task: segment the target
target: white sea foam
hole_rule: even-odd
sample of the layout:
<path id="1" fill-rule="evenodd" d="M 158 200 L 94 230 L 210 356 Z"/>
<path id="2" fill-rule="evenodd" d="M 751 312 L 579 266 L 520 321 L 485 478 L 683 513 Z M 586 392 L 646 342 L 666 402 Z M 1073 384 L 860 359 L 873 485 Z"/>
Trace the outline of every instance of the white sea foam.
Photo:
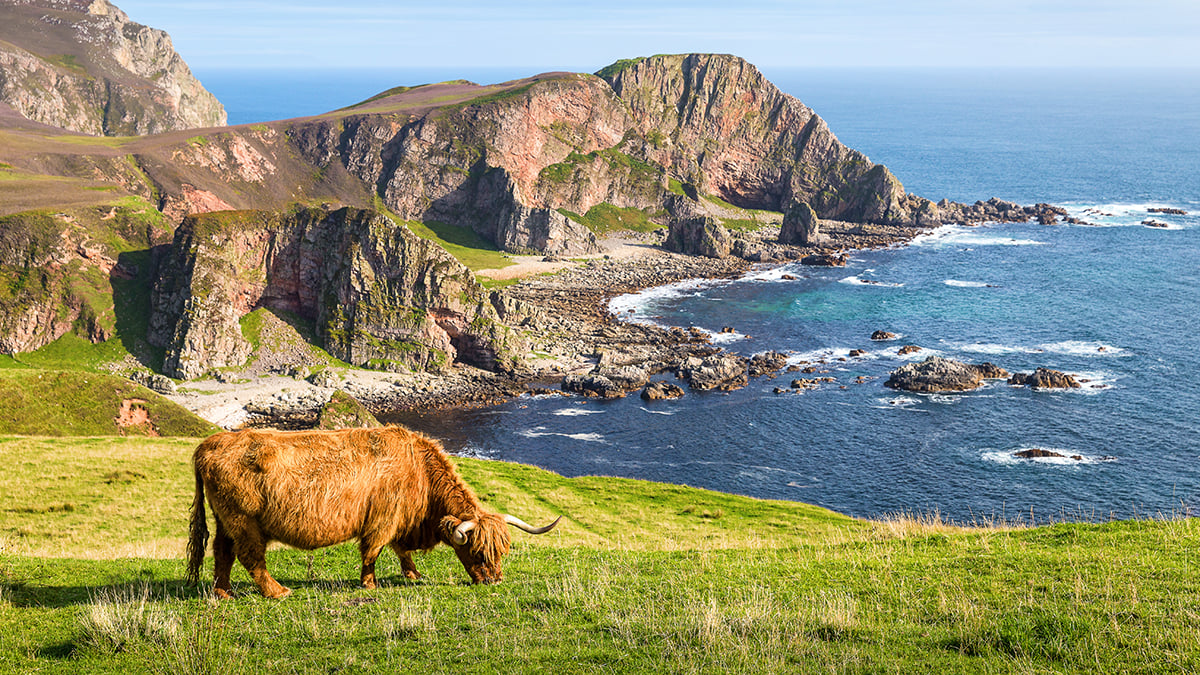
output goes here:
<path id="1" fill-rule="evenodd" d="M 943 341 L 950 350 L 971 353 L 994 355 L 1025 354 L 1035 354 L 1046 353 L 1080 357 L 1103 357 L 1120 356 L 1127 353 L 1124 349 L 1106 343 L 1095 341 L 1062 341 L 1031 346 L 1015 345 L 1006 345 L 994 343 L 952 343 Z"/>
<path id="2" fill-rule="evenodd" d="M 583 416 L 597 414 L 604 414 L 604 411 L 600 410 L 594 410 L 581 407 L 573 407 L 569 408 L 564 408 L 552 412 L 553 415 L 560 416 Z"/>
<path id="3" fill-rule="evenodd" d="M 644 407 L 640 407 L 640 409 L 647 413 L 652 414 L 663 415 L 670 416 L 676 414 L 671 411 L 665 411 L 651 410 Z"/>
<path id="4" fill-rule="evenodd" d="M 654 325 L 660 325 L 654 320 L 659 318 L 655 310 L 657 304 L 678 298 L 696 295 L 719 284 L 729 282 L 722 280 L 693 279 L 666 285 L 644 289 L 635 293 L 618 296 L 609 301 L 609 311 L 626 321 Z"/>
<path id="5" fill-rule="evenodd" d="M 1045 242 L 1029 239 L 1021 239 L 987 234 L 988 230 L 982 226 L 970 227 L 958 225 L 946 225 L 917 237 L 910 243 L 914 246 L 939 248 L 954 247 L 994 246 L 1014 246 L 1045 245 Z"/>
<path id="6" fill-rule="evenodd" d="M 855 275 L 841 279 L 839 283 L 861 286 L 894 287 L 901 287 L 905 284 L 901 283 L 883 282 L 861 278 L 860 276 Z"/>
<path id="7" fill-rule="evenodd" d="M 736 331 L 732 332 L 716 332 L 705 329 L 703 330 L 710 335 L 710 341 L 715 344 L 726 344 L 745 339 L 746 336 Z"/>
<path id="8" fill-rule="evenodd" d="M 534 438 L 550 436 L 556 436 L 568 438 L 581 441 L 605 443 L 607 442 L 602 434 L 596 433 L 576 433 L 572 434 L 546 431 L 546 427 L 540 426 L 517 433 L 522 436 L 528 438 Z"/>
<path id="9" fill-rule="evenodd" d="M 495 452 L 481 448 L 473 443 L 469 443 L 463 448 L 453 453 L 457 456 L 487 460 L 491 460 L 495 458 Z"/>
<path id="10" fill-rule="evenodd" d="M 1083 372 L 1074 372 L 1070 374 L 1080 383 L 1080 388 L 1065 390 L 1073 393 L 1086 394 L 1096 394 L 1111 389 L 1115 386 L 1115 382 L 1120 378 L 1114 374 L 1102 371 L 1085 371 Z"/>
<path id="11" fill-rule="evenodd" d="M 1029 458 L 1017 457 L 1015 453 L 1036 448 L 1033 446 L 1021 447 L 1001 450 L 995 449 L 984 449 L 981 453 L 981 458 L 986 461 L 1007 465 L 1017 465 L 1032 464 L 1066 466 L 1075 466 L 1113 462 L 1118 460 L 1114 457 L 1108 456 L 1092 456 L 1070 449 L 1042 446 L 1035 447 L 1062 455 L 1061 457 L 1035 457 Z"/>
<path id="12" fill-rule="evenodd" d="M 965 288 L 985 288 L 993 286 L 985 282 L 971 281 L 967 281 L 948 279 L 943 282 L 946 286 Z"/>
<path id="13" fill-rule="evenodd" d="M 1118 204 L 1107 204 L 1081 203 L 1064 205 L 1069 215 L 1093 226 L 1112 227 L 1143 226 L 1143 221 L 1151 219 L 1167 224 L 1167 228 L 1150 228 L 1177 230 L 1185 228 L 1179 221 L 1192 217 L 1173 214 L 1151 213 L 1150 208 L 1178 208 L 1190 212 L 1194 210 L 1185 205 L 1157 203 Z"/>
<path id="14" fill-rule="evenodd" d="M 889 408 L 909 408 L 919 403 L 918 399 L 907 396 L 900 395 L 895 397 L 885 398 L 879 398 L 875 400 L 881 405 L 876 407 Z"/>
<path id="15" fill-rule="evenodd" d="M 807 276 L 802 273 L 798 272 L 790 266 L 785 265 L 776 267 L 752 271 L 742 276 L 738 281 L 761 282 L 779 282 L 790 281 L 793 279 L 784 279 L 784 275 L 796 278 L 801 278 Z"/>

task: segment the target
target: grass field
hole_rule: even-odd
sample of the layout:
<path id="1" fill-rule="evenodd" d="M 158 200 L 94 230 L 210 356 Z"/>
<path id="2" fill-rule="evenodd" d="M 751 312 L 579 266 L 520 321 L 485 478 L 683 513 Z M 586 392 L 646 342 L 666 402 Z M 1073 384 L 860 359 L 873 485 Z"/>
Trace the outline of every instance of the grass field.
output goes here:
<path id="1" fill-rule="evenodd" d="M 0 438 L 0 614 L 0 668 L 8 672 L 632 672 L 1195 672 L 1200 666 L 1200 531 L 1194 519 L 962 529 L 927 519 L 856 520 L 800 503 L 764 501 L 675 486 L 608 478 L 567 479 L 527 466 L 461 459 L 460 470 L 489 506 L 540 523 L 559 513 L 567 516 L 556 531 L 538 538 L 516 532 L 502 585 L 473 587 L 450 550 L 442 547 L 415 560 L 426 578 L 408 583 L 388 552 L 380 560 L 381 589 L 357 588 L 358 555 L 352 543 L 311 553 L 282 549 L 268 553 L 270 568 L 296 594 L 281 602 L 259 598 L 244 571 L 235 567 L 236 600 L 218 603 L 183 585 L 183 539 L 192 487 L 188 461 L 194 440 Z"/>

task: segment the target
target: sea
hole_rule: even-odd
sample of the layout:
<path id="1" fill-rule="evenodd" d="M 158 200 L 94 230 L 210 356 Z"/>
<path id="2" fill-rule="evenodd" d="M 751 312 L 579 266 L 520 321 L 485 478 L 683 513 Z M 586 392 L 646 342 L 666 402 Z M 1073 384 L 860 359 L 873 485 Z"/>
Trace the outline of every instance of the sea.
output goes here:
<path id="1" fill-rule="evenodd" d="M 771 350 L 787 352 L 793 365 L 816 365 L 818 374 L 785 373 L 728 393 L 690 393 L 680 400 L 647 402 L 635 395 L 614 401 L 529 395 L 494 407 L 392 417 L 441 439 L 456 454 L 534 464 L 567 476 L 613 475 L 677 483 L 763 498 L 805 501 L 858 517 L 930 513 L 957 522 L 1099 521 L 1196 513 L 1200 499 L 1200 70 L 1105 70 L 816 69 L 762 68 L 767 77 L 821 115 L 840 140 L 890 168 L 912 194 L 968 202 L 996 197 L 1021 203 L 1052 202 L 1093 225 L 994 224 L 940 227 L 903 246 L 852 253 L 845 269 L 792 265 L 756 268 L 740 279 L 679 283 L 613 299 L 612 310 L 630 321 L 705 328 L 722 347 L 746 355 Z M 396 85 L 462 78 L 488 83 L 564 68 L 379 71 L 357 73 L 254 71 L 198 73 L 229 109 L 231 124 L 287 118 L 340 108 Z M 1036 391 L 993 381 L 974 393 L 921 395 L 894 391 L 882 385 L 893 369 L 934 354 L 970 362 L 988 361 L 1015 373 L 1045 367 L 1074 374 L 1084 385 L 1071 391 Z M 792 393 L 791 378 L 834 377 L 835 382 Z M 1064 456 L 1024 460 L 1014 454 L 1035 447 Z M 900 335 L 886 343 L 868 339 L 878 329 Z M 1188 215 L 1152 213 L 1155 208 L 1183 209 Z M 900 357 L 899 347 L 912 344 L 921 351 Z"/>

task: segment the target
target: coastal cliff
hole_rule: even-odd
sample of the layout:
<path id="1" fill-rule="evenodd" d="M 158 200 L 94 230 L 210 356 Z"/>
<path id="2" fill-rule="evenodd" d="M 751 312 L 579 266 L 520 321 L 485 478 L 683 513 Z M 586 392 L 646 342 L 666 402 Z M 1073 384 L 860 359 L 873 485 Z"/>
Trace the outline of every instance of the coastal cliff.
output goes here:
<path id="1" fill-rule="evenodd" d="M 482 289 L 468 270 L 439 247 L 412 234 L 406 227 L 369 210 L 300 208 L 287 213 L 233 211 L 191 216 L 178 228 L 151 297 L 149 342 L 166 349 L 163 372 L 176 378 L 193 378 L 215 367 L 243 366 L 253 349 L 238 320 L 256 307 L 291 313 L 314 323 L 321 346 L 335 357 L 353 365 L 386 370 L 442 370 L 457 361 L 490 370 L 510 369 L 525 348 L 519 335 L 501 322 L 517 318 L 498 293 Z"/>
<path id="2" fill-rule="evenodd" d="M 0 5 L 0 102 L 30 120 L 91 135 L 130 136 L 193 128 L 223 126 L 227 121 L 224 107 L 200 83 L 174 49 L 167 33 L 130 21 L 126 14 L 105 0 L 18 0 Z"/>

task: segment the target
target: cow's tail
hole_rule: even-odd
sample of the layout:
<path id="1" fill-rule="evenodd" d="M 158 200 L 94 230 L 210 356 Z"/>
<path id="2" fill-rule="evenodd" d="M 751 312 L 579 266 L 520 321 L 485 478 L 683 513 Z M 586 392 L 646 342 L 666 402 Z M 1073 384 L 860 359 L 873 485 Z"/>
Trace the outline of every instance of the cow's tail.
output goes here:
<path id="1" fill-rule="evenodd" d="M 187 549 L 187 585 L 195 585 L 199 583 L 199 573 L 205 557 L 209 535 L 207 524 L 205 504 L 204 485 L 198 469 L 195 469 L 195 494 L 192 508 Z"/>

